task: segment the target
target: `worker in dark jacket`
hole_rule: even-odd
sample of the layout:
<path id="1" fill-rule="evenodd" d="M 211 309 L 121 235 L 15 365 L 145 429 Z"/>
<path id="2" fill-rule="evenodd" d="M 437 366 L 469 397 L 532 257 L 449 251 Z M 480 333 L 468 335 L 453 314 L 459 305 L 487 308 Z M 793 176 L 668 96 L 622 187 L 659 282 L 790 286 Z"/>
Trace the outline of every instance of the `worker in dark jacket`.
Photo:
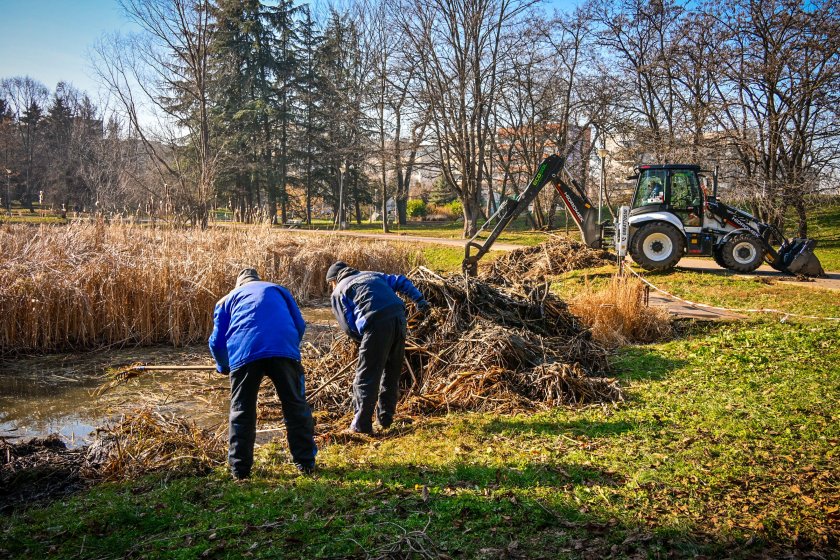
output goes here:
<path id="1" fill-rule="evenodd" d="M 331 298 L 332 310 L 342 330 L 359 343 L 359 359 L 352 393 L 355 416 L 348 431 L 355 433 L 373 434 L 372 418 L 378 403 L 377 417 L 381 428 L 388 428 L 393 420 L 398 399 L 399 383 L 405 349 L 406 327 L 405 305 L 396 292 L 402 293 L 414 300 L 421 312 L 428 310 L 428 304 L 419 291 L 405 276 L 366 271 L 361 272 L 340 261 L 329 268 L 326 278 L 333 290 Z"/>
<path id="2" fill-rule="evenodd" d="M 214 314 L 214 329 L 209 341 L 210 350 L 217 364 L 217 371 L 230 375 L 231 388 L 229 436 L 229 463 L 232 475 L 237 479 L 248 478 L 252 467 L 256 428 L 257 400 L 260 384 L 265 375 L 271 379 L 281 402 L 291 455 L 297 468 L 307 474 L 314 469 L 317 450 L 313 437 L 314 425 L 311 411 L 306 401 L 304 375 L 299 347 L 305 330 L 305 324 L 299 309 L 290 292 L 285 288 L 276 284 L 261 281 L 255 269 L 247 268 L 240 272 L 234 289 L 216 304 Z"/>

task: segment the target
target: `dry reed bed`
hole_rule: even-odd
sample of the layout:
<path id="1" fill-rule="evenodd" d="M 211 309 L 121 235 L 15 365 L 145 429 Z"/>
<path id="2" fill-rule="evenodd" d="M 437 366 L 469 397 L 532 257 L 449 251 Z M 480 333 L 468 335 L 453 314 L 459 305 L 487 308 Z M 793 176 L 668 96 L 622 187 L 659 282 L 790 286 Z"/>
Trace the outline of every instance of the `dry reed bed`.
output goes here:
<path id="1" fill-rule="evenodd" d="M 419 260 L 420 253 L 406 245 L 336 237 L 306 237 L 265 227 L 177 230 L 97 223 L 75 224 L 64 227 L 7 225 L 0 228 L 0 354 L 90 348 L 105 345 L 167 343 L 182 345 L 205 339 L 210 333 L 214 303 L 232 288 L 237 272 L 246 265 L 256 267 L 265 279 L 286 285 L 301 304 L 326 295 L 328 289 L 323 279 L 329 264 L 339 259 L 355 262 L 359 267 L 403 273 Z"/>

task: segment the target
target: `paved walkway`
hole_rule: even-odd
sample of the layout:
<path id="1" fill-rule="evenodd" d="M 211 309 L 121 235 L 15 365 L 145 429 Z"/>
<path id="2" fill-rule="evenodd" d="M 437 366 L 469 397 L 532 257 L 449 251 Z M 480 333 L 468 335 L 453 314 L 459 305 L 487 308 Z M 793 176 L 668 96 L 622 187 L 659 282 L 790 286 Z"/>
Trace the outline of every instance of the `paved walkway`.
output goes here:
<path id="1" fill-rule="evenodd" d="M 651 290 L 649 302 L 653 305 L 666 308 L 671 314 L 681 318 L 716 321 L 727 321 L 744 319 L 743 315 L 733 312 L 692 306 Z M 435 244 L 463 248 L 465 242 L 461 239 L 451 239 L 392 233 L 390 234 L 366 232 L 315 230 L 290 230 L 299 233 L 322 235 L 340 235 L 372 239 Z M 834 272 L 827 273 L 826 277 L 801 282 L 789 275 L 776 271 L 767 265 L 763 265 L 752 274 L 735 274 L 739 277 L 748 278 L 758 276 L 786 282 L 799 287 L 840 290 L 840 273 Z M 711 258 L 688 257 L 681 259 L 676 268 L 725 276 L 734 274 L 717 266 Z M 510 251 L 523 247 L 522 245 L 503 243 L 494 243 L 493 250 Z"/>
<path id="2" fill-rule="evenodd" d="M 782 273 L 773 269 L 768 265 L 763 265 L 754 272 L 749 274 L 734 274 L 739 277 L 748 278 L 757 276 L 764 277 L 786 282 L 792 285 L 810 288 L 820 288 L 834 290 L 840 290 L 840 272 L 828 272 L 825 277 L 813 279 L 806 281 L 799 281 L 788 274 Z M 733 273 L 717 266 L 711 258 L 703 258 L 690 257 L 681 259 L 677 266 L 678 269 L 684 269 L 720 275 L 732 275 Z"/>
<path id="3" fill-rule="evenodd" d="M 362 238 L 410 243 L 415 242 L 434 244 L 456 247 L 463 249 L 466 241 L 462 239 L 452 239 L 424 236 L 402 233 L 386 233 L 361 232 L 344 230 L 325 230 L 285 229 L 281 231 L 286 231 L 295 233 L 319 235 L 337 235 Z M 510 251 L 524 247 L 521 245 L 497 242 L 493 244 L 493 250 Z"/>
<path id="4" fill-rule="evenodd" d="M 670 298 L 660 293 L 651 290 L 648 303 L 652 306 L 663 307 L 672 315 L 678 318 L 684 318 L 705 321 L 732 321 L 744 319 L 746 316 L 730 311 L 690 306 L 678 300 Z"/>

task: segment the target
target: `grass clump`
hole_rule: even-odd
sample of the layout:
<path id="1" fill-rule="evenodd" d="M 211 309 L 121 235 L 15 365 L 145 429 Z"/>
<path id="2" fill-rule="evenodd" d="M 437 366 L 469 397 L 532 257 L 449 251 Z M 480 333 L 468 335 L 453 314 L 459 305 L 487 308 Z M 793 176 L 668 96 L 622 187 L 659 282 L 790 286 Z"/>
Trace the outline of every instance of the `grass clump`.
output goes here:
<path id="1" fill-rule="evenodd" d="M 659 341 L 669 337 L 674 333 L 670 316 L 663 308 L 646 306 L 644 302 L 644 286 L 641 281 L 628 275 L 615 275 L 604 286 L 597 288 L 587 281 L 583 289 L 570 300 L 570 310 L 590 328 L 594 338 L 607 347 L 616 348 L 631 343 L 647 343 Z"/>
<path id="2" fill-rule="evenodd" d="M 301 304 L 327 295 L 328 287 L 323 280 L 328 266 L 336 260 L 349 260 L 361 267 L 390 272 L 404 272 L 419 259 L 419 251 L 404 245 L 345 238 L 316 239 L 273 231 L 269 227 L 221 228 L 202 231 L 147 228 L 102 223 L 72 224 L 66 227 L 31 227 L 10 225 L 0 227 L 0 318 L 0 354 L 65 349 L 82 349 L 104 345 L 168 343 L 183 345 L 206 338 L 211 330 L 214 303 L 232 288 L 238 271 L 245 266 L 255 266 L 264 279 L 286 285 Z"/>

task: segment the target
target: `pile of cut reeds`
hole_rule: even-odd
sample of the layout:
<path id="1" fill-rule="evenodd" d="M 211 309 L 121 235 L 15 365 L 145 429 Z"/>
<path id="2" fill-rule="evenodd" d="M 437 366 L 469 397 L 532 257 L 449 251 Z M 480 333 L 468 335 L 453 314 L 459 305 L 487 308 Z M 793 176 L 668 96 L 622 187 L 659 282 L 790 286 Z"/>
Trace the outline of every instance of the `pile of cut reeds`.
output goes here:
<path id="1" fill-rule="evenodd" d="M 118 480 L 165 469 L 169 473 L 207 473 L 211 468 L 224 464 L 227 448 L 227 439 L 224 431 L 214 432 L 197 427 L 195 423 L 174 415 L 166 416 L 150 409 L 141 409 L 124 416 L 121 420 L 109 426 L 97 430 L 93 443 L 88 448 L 87 461 L 98 477 L 105 480 Z"/>
<path id="2" fill-rule="evenodd" d="M 584 244 L 561 235 L 550 235 L 547 241 L 535 246 L 520 248 L 502 255 L 490 262 L 483 263 L 480 272 L 481 278 L 494 283 L 506 283 L 540 279 L 546 276 L 562 274 L 574 270 L 599 267 L 610 264 L 615 260 L 607 251 L 589 248 Z"/>
<path id="3" fill-rule="evenodd" d="M 246 266 L 255 267 L 264 279 L 287 286 L 301 304 L 329 294 L 324 278 L 328 266 L 336 260 L 352 261 L 362 268 L 394 273 L 407 271 L 420 257 L 420 253 L 409 246 L 341 237 L 315 237 L 274 230 L 268 226 L 216 228 L 208 230 L 175 230 L 98 222 L 63 226 L 0 225 L 0 355 L 22 352 L 87 349 L 106 345 L 170 343 L 178 346 L 205 340 L 211 329 L 214 304 L 233 288 L 237 273 Z"/>
<path id="4" fill-rule="evenodd" d="M 606 348 L 593 340 L 587 328 L 573 316 L 564 302 L 549 292 L 547 285 L 497 287 L 478 279 L 455 275 L 442 277 L 420 266 L 409 276 L 433 307 L 426 317 L 413 316 L 409 322 L 404 373 L 404 396 L 410 403 L 409 410 L 419 413 L 454 410 L 500 411 L 551 405 L 617 401 L 623 398 L 621 389 L 615 380 L 603 376 L 608 366 Z M 312 380 L 311 386 L 319 386 L 342 370 L 346 371 L 312 399 L 315 409 L 347 410 L 355 356 L 353 344 L 338 339 L 333 345 L 333 350 L 305 363 Z"/>
<path id="5" fill-rule="evenodd" d="M 70 450 L 57 434 L 15 444 L 0 437 L 0 511 L 42 499 L 55 499 L 83 488 L 93 482 L 131 478 L 158 471 L 165 471 L 167 476 L 205 474 L 213 468 L 224 464 L 227 450 L 227 440 L 225 431 L 214 432 L 198 428 L 195 424 L 179 417 L 163 415 L 145 407 L 125 415 L 119 420 L 97 430 L 92 443 L 88 446 Z"/>

